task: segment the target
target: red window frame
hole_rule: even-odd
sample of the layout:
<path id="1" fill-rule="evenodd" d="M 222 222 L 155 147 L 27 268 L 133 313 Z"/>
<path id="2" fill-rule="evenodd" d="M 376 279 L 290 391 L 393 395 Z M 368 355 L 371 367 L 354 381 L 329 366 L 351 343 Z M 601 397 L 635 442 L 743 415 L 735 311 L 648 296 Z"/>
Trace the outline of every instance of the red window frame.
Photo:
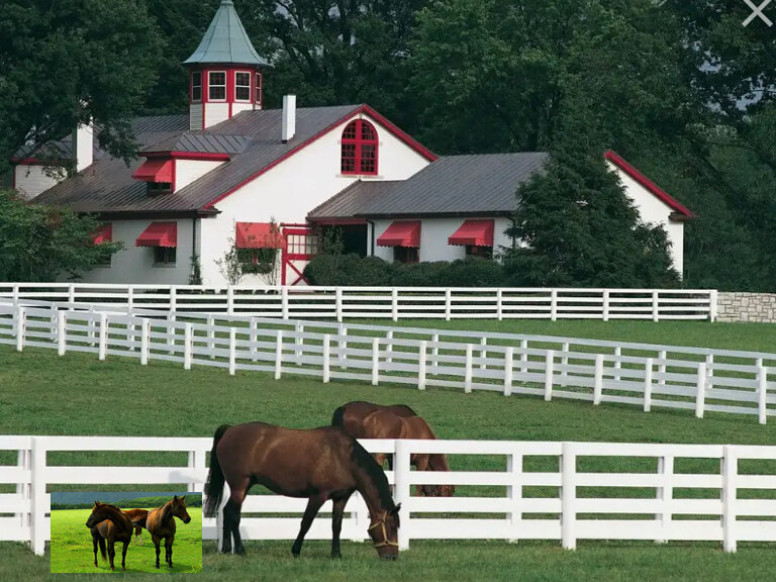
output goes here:
<path id="1" fill-rule="evenodd" d="M 361 119 L 357 119 L 350 122 L 343 131 L 341 141 L 341 174 L 372 175 L 378 175 L 378 139 L 375 127 L 368 121 Z"/>

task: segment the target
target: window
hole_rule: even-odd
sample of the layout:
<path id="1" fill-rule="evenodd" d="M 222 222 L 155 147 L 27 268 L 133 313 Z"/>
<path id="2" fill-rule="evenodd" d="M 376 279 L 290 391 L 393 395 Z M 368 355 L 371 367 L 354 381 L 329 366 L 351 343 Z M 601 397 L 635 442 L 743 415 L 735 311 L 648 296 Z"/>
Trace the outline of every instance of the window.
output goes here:
<path id="1" fill-rule="evenodd" d="M 202 99 L 202 73 L 198 71 L 192 73 L 191 88 L 191 98 L 192 102 L 200 102 Z"/>
<path id="2" fill-rule="evenodd" d="M 176 262 L 176 247 L 162 247 L 158 246 L 154 248 L 154 266 L 175 266 Z"/>
<path id="3" fill-rule="evenodd" d="M 273 271 L 276 264 L 278 248 L 241 248 L 237 249 L 238 257 L 243 273 L 250 273 L 265 274 Z"/>
<path id="4" fill-rule="evenodd" d="M 486 259 L 492 259 L 493 250 L 492 246 L 482 246 L 466 245 L 466 256 L 473 256 L 480 257 Z"/>
<path id="5" fill-rule="evenodd" d="M 260 105 L 262 104 L 262 76 L 261 72 L 257 72 L 256 77 L 256 89 L 255 102 Z"/>
<path id="6" fill-rule="evenodd" d="M 251 95 L 251 72 L 235 72 L 235 100 L 240 101 L 249 102 Z"/>
<path id="7" fill-rule="evenodd" d="M 169 182 L 147 182 L 147 193 L 152 196 L 161 194 L 170 193 L 172 190 L 172 184 Z"/>
<path id="8" fill-rule="evenodd" d="M 412 247 L 404 247 L 397 246 L 393 247 L 394 261 L 404 263 L 419 263 L 419 249 Z"/>
<path id="9" fill-rule="evenodd" d="M 377 165 L 378 143 L 376 131 L 369 122 L 360 119 L 350 122 L 343 131 L 341 143 L 341 173 L 346 174 L 360 174 L 377 175 Z"/>
<path id="10" fill-rule="evenodd" d="M 209 100 L 214 101 L 222 101 L 226 99 L 226 72 L 209 72 L 209 81 L 208 85 L 209 91 Z"/>

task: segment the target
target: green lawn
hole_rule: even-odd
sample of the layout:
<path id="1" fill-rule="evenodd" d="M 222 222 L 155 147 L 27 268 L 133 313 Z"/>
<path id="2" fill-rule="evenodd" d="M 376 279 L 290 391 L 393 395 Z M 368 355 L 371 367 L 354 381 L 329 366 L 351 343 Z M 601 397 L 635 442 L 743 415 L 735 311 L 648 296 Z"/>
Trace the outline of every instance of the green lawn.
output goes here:
<path id="1" fill-rule="evenodd" d="M 54 351 L 30 349 L 21 354 L 0 346 L 0 434 L 42 434 L 210 436 L 218 424 L 260 420 L 299 428 L 327 424 L 335 407 L 349 400 L 364 399 L 385 403 L 405 402 L 427 418 L 440 438 L 485 439 L 774 444 L 774 423 L 761 427 L 753 417 L 711 414 L 700 420 L 687 411 L 655 411 L 647 414 L 633 407 L 558 401 L 547 403 L 538 398 L 436 389 L 420 391 L 408 387 L 366 386 L 354 383 L 321 384 L 320 380 L 289 377 L 277 382 L 268 374 L 240 373 L 231 378 L 225 370 L 197 367 L 187 373 L 178 366 L 155 361 L 143 368 L 135 360 L 112 358 L 100 363 L 94 355 L 70 354 L 60 359 Z M 290 542 L 247 542 L 247 557 L 217 555 L 214 542 L 205 542 L 202 579 L 209 580 L 510 580 L 728 580 L 760 577 L 772 566 L 773 546 L 740 544 L 738 554 L 724 554 L 717 544 L 582 543 L 574 553 L 560 549 L 558 542 L 418 542 L 395 563 L 381 563 L 370 545 L 343 542 L 343 560 L 330 561 L 328 541 L 309 541 L 300 560 L 291 559 Z M 776 351 L 768 339 L 772 326 L 738 324 L 622 322 L 511 322 L 512 326 L 495 322 L 454 322 L 456 326 L 507 331 Z M 0 580 L 23 580 L 44 576 L 49 570 L 48 557 L 35 557 L 21 544 L 0 543 Z M 49 461 L 58 464 L 116 463 L 115 453 L 49 453 Z M 157 456 L 134 454 L 122 456 L 120 464 L 181 463 L 174 452 Z M 503 464 L 503 458 L 451 458 L 454 468 L 482 469 Z M 176 485 L 115 486 L 111 490 L 172 490 Z M 2 462 L 15 463 L 15 456 L 1 453 Z M 94 486 L 72 485 L 69 490 L 92 490 Z M 480 493 L 461 488 L 460 495 Z"/>
<path id="2" fill-rule="evenodd" d="M 103 559 L 98 550 L 98 568 L 93 565 L 94 554 L 91 534 L 85 524 L 91 512 L 91 509 L 61 509 L 52 511 L 51 523 L 50 568 L 51 573 L 110 573 L 109 561 Z M 160 549 L 160 571 L 179 573 L 201 572 L 202 568 L 202 508 L 188 508 L 188 513 L 191 518 L 190 524 L 185 524 L 176 518 L 176 534 L 173 546 L 173 570 L 169 569 L 164 562 L 165 556 L 164 543 Z M 126 572 L 155 572 L 156 551 L 148 531 L 142 530 L 143 546 L 135 545 L 133 540 L 128 549 L 126 560 Z M 123 544 L 117 542 L 115 546 L 116 554 L 114 561 L 116 571 L 121 571 L 121 555 Z"/>

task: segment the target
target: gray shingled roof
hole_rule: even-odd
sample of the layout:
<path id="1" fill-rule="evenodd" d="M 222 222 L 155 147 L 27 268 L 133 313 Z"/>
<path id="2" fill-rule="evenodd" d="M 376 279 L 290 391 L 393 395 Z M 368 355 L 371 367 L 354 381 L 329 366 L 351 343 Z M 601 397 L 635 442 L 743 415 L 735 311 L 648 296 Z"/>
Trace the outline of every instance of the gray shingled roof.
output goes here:
<path id="1" fill-rule="evenodd" d="M 309 213 L 307 218 L 314 219 L 360 216 L 372 218 L 391 217 L 512 214 L 516 207 L 515 192 L 519 186 L 543 168 L 549 158 L 547 153 L 519 153 L 451 156 L 441 157 L 404 182 L 356 182 Z"/>
<path id="2" fill-rule="evenodd" d="M 269 66 L 268 62 L 257 53 L 244 28 L 231 0 L 223 0 L 196 50 L 183 64 L 215 64 L 230 63 Z"/>
<path id="3" fill-rule="evenodd" d="M 281 158 L 301 144 L 339 122 L 362 106 L 352 105 L 336 107 L 302 108 L 297 110 L 295 137 L 287 143 L 281 142 L 281 127 L 282 109 L 246 111 L 203 132 L 188 132 L 189 115 L 181 115 L 151 118 L 141 118 L 132 123 L 141 151 L 164 144 L 178 144 L 185 136 L 198 135 L 191 143 L 204 139 L 211 145 L 221 139 L 229 143 L 249 139 L 240 153 L 233 153 L 230 160 L 189 185 L 174 193 L 152 197 L 147 195 L 147 184 L 132 178 L 132 173 L 144 162 L 142 158 L 135 160 L 127 167 L 123 161 L 104 156 L 75 177 L 65 180 L 34 199 L 35 203 L 68 206 L 80 212 L 121 213 L 163 212 L 174 213 L 192 213 L 203 209 L 210 203 Z"/>
<path id="4" fill-rule="evenodd" d="M 241 153 L 251 143 L 251 138 L 247 136 L 213 134 L 201 131 L 191 131 L 156 143 L 144 148 L 141 154 L 151 152 L 173 152 L 218 153 L 228 154 Z"/>

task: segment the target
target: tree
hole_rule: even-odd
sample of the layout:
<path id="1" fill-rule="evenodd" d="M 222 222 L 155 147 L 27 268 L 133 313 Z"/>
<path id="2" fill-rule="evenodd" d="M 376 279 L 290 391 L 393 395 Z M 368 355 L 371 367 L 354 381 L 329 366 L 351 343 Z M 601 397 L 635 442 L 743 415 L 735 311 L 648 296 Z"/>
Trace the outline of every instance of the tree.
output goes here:
<path id="1" fill-rule="evenodd" d="M 82 273 L 103 262 L 122 247 L 120 243 L 105 243 L 94 245 L 94 234 L 100 223 L 90 215 L 78 215 L 70 211 L 25 203 L 11 191 L 0 190 L 0 281 L 52 281 L 64 274 L 71 278 L 76 278 Z"/>
<path id="2" fill-rule="evenodd" d="M 35 155 L 44 143 L 67 136 L 80 124 L 93 120 L 100 128 L 99 139 L 102 146 L 119 157 L 128 158 L 135 150 L 127 118 L 137 112 L 155 78 L 160 52 L 159 34 L 140 0 L 56 0 L 4 0 L 0 5 L 0 174 L 17 151 L 24 145 L 26 156 Z"/>
<path id="3" fill-rule="evenodd" d="M 670 287 L 678 285 L 679 277 L 671 265 L 666 234 L 662 227 L 652 227 L 639 222 L 637 211 L 627 198 L 616 175 L 608 170 L 601 154 L 574 156 L 559 154 L 552 158 L 545 174 L 536 176 L 518 190 L 518 209 L 515 216 L 515 225 L 510 234 L 520 241 L 517 248 L 508 250 L 505 256 L 505 267 L 512 285 L 561 287 L 572 286 L 611 287 Z"/>

